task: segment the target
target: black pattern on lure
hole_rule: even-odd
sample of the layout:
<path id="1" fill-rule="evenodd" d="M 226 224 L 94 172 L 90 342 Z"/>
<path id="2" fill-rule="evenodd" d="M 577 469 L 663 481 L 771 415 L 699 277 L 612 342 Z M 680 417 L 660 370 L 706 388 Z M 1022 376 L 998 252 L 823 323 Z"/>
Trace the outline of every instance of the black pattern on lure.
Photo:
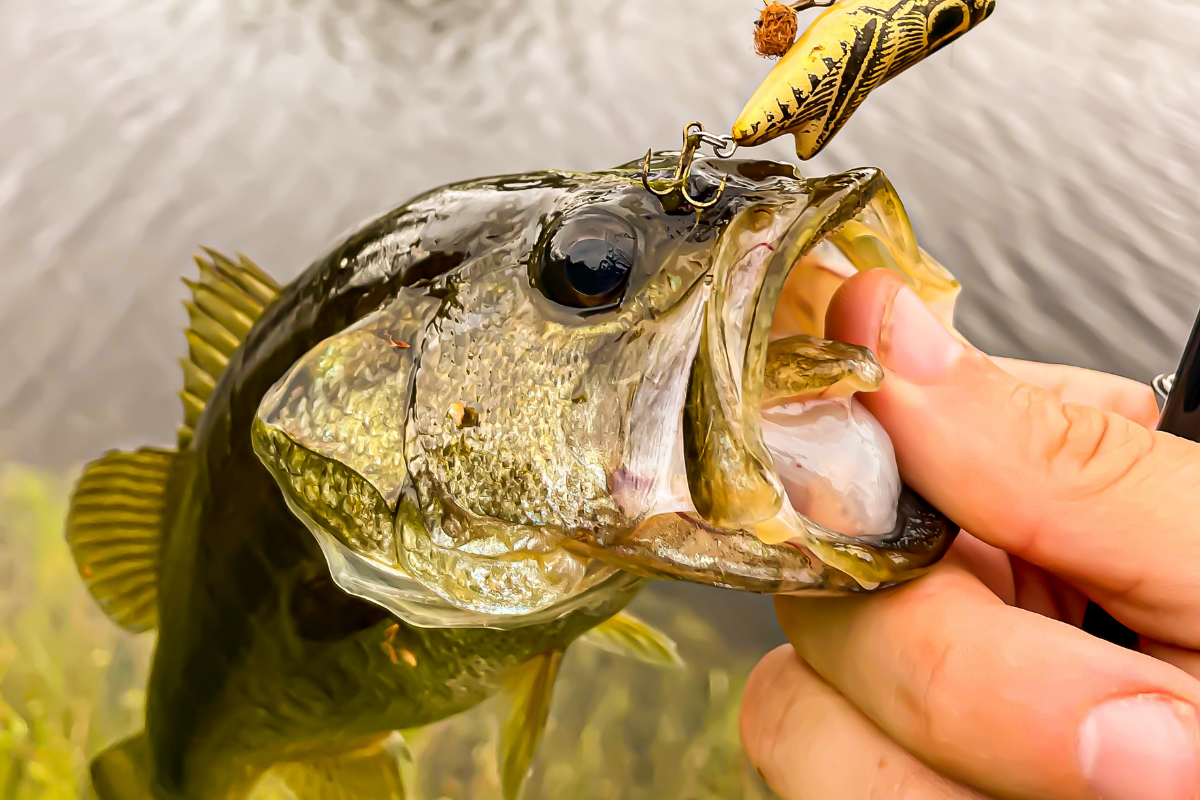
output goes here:
<path id="1" fill-rule="evenodd" d="M 810 398 L 873 390 L 882 376 L 869 351 L 820 339 L 811 298 L 795 304 L 787 337 L 768 343 L 775 308 L 787 310 L 823 247 L 856 267 L 897 269 L 945 317 L 958 284 L 917 248 L 897 197 L 878 170 L 858 170 L 818 181 L 803 181 L 789 166 L 764 162 L 699 162 L 692 173 L 700 191 L 728 188 L 702 216 L 667 211 L 641 184 L 641 162 L 598 173 L 545 172 L 468 182 L 435 190 L 361 227 L 286 287 L 247 260 L 209 251 L 191 288 L 178 447 L 108 454 L 87 467 L 72 499 L 66 530 L 81 576 L 110 617 L 131 631 L 158 630 L 143 732 L 101 754 L 91 772 L 101 800 L 244 800 L 267 774 L 303 798 L 402 797 L 392 732 L 436 722 L 506 690 L 512 701 L 500 759 L 505 796 L 515 798 L 535 751 L 564 649 L 579 639 L 660 665 L 678 664 L 674 646 L 662 634 L 621 611 L 648 577 L 666 577 L 761 592 L 872 590 L 918 576 L 944 554 L 954 532 L 948 522 L 907 488 L 898 496 L 894 530 L 853 537 L 826 529 L 796 512 L 771 464 L 756 417 L 761 398 Z M 670 174 L 676 154 L 653 158 L 654 176 Z M 753 315 L 729 327 L 732 313 Z"/>
<path id="2" fill-rule="evenodd" d="M 779 61 L 745 107 L 731 131 L 739 145 L 753 146 L 789 133 L 794 134 L 800 159 L 815 157 L 838 132 L 871 91 L 951 43 L 991 15 L 995 0 L 840 0 L 818 17 Z"/>

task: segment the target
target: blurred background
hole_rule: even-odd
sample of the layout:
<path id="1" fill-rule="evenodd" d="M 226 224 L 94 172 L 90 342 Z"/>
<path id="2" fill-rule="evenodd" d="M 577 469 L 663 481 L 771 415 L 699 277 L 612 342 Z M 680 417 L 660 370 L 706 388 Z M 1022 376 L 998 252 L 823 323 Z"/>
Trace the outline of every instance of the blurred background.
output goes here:
<path id="1" fill-rule="evenodd" d="M 752 27 L 762 0 L 44 0 L 0 6 L 0 390 L 0 797 L 76 796 L 85 753 L 138 725 L 148 639 L 120 637 L 80 588 L 61 539 L 62 500 L 79 465 L 109 447 L 171 442 L 179 416 L 177 356 L 184 351 L 181 277 L 195 274 L 189 256 L 199 244 L 248 254 L 281 281 L 292 278 L 351 226 L 433 186 L 465 178 L 542 168 L 599 169 L 677 144 L 688 120 L 725 130 L 771 66 L 752 53 Z M 903 196 L 922 244 L 963 280 L 958 326 L 980 347 L 997 354 L 1101 368 L 1143 381 L 1174 367 L 1200 300 L 1200 57 L 1190 33 L 1200 26 L 1200 5 L 1182 0 L 999 0 L 997 14 L 978 30 L 873 95 L 827 152 L 802 168 L 813 175 L 864 165 L 882 166 Z M 632 797 L 672 791 L 688 797 L 757 796 L 762 791 L 737 754 L 736 690 L 752 660 L 779 640 L 767 599 L 660 584 L 641 606 L 681 638 L 692 665 L 686 676 L 667 677 L 592 654 L 570 662 L 554 715 L 563 732 L 543 753 L 531 796 Z M 421 797 L 487 796 L 483 727 L 458 721 L 414 741 Z M 634 758 L 626 724 L 656 744 Z M 755 153 L 794 161 L 789 138 Z"/>

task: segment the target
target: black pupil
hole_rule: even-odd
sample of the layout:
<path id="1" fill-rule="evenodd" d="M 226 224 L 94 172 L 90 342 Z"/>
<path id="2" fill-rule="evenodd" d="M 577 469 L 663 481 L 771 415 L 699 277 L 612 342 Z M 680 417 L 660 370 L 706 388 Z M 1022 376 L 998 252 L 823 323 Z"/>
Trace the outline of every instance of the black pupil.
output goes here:
<path id="1" fill-rule="evenodd" d="M 632 267 L 628 258 L 613 245 L 601 239 L 583 239 L 570 245 L 564 256 L 566 277 L 572 288 L 582 295 L 594 297 L 608 295 L 621 286 Z"/>
<path id="2" fill-rule="evenodd" d="M 531 276 L 547 298 L 559 305 L 577 309 L 600 310 L 620 304 L 634 268 L 638 250 L 637 231 L 624 220 L 608 213 L 588 211 L 559 222 L 551 231 L 551 237 L 538 263 L 538 273 Z"/>

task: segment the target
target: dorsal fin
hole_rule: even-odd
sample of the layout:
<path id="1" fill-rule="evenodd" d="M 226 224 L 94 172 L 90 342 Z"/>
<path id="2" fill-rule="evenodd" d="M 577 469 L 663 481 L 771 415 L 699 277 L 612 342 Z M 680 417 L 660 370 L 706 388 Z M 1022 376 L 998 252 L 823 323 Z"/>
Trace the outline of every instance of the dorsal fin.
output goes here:
<path id="1" fill-rule="evenodd" d="M 200 272 L 198 281 L 183 280 L 192 292 L 192 298 L 184 303 L 189 317 L 189 326 L 185 333 L 189 347 L 188 357 L 180 360 L 184 375 L 184 387 L 180 394 L 184 411 L 184 422 L 178 430 L 178 447 L 182 450 L 190 443 L 195 425 L 222 372 L 233 354 L 253 325 L 279 294 L 280 286 L 247 257 L 239 253 L 236 262 L 213 250 L 204 248 L 207 257 L 195 256 Z"/>
<path id="2" fill-rule="evenodd" d="M 178 452 L 145 447 L 133 453 L 110 452 L 87 466 L 72 496 L 67 522 L 67 538 L 80 574 L 95 598 L 114 621 L 133 632 L 147 630 L 156 626 L 158 569 L 169 481 Z M 184 408 L 184 423 L 178 431 L 179 450 L 190 444 L 194 427 L 223 370 L 247 333 L 279 294 L 279 285 L 245 256 L 238 253 L 237 262 L 205 247 L 207 258 L 195 256 L 200 272 L 198 281 L 185 280 L 193 295 L 185 304 L 190 320 L 185 334 L 189 345 L 189 357 L 181 360 L 185 385 L 180 394 Z"/>
<path id="3" fill-rule="evenodd" d="M 167 484 L 177 454 L 173 451 L 145 448 L 132 453 L 112 451 L 87 466 L 73 493 L 66 523 L 67 539 L 79 572 L 92 594 L 110 617 L 126 629 L 137 632 L 154 628 L 157 620 L 157 581 L 162 527 L 167 495 Z"/>

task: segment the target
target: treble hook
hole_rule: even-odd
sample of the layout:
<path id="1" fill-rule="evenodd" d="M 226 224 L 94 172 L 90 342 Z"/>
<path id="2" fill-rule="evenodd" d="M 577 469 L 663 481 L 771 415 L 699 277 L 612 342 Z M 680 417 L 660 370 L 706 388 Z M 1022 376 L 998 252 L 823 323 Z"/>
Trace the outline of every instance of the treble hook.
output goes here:
<path id="1" fill-rule="evenodd" d="M 716 155 L 721 158 L 729 158 L 737 149 L 737 143 L 729 136 L 717 135 L 704 131 L 702 124 L 694 120 L 686 125 L 683 132 L 684 143 L 673 178 L 664 189 L 655 188 L 649 178 L 650 166 L 653 153 L 652 149 L 648 150 L 642 167 L 642 182 L 647 191 L 663 200 L 678 191 L 687 203 L 695 209 L 700 210 L 715 206 L 722 196 L 727 184 L 728 176 L 724 177 L 716 195 L 711 201 L 703 202 L 692 197 L 688 189 L 688 178 L 697 151 L 702 144 L 707 144 L 712 146 Z"/>

